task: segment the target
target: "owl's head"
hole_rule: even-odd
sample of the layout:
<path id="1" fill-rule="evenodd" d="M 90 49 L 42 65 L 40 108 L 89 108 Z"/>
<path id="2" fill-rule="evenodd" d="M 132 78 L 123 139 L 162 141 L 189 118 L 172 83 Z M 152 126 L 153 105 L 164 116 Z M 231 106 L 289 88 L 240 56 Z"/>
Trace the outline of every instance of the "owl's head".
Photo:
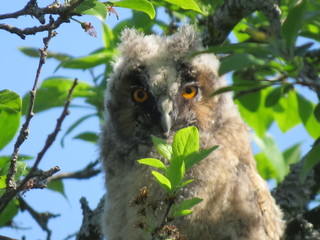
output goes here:
<path id="1" fill-rule="evenodd" d="M 213 129 L 218 123 L 222 116 L 224 101 L 222 96 L 209 97 L 212 92 L 224 85 L 224 81 L 218 77 L 219 62 L 213 54 L 202 54 L 190 59 L 189 54 L 195 51 L 203 50 L 201 38 L 196 33 L 194 28 L 190 26 L 184 26 L 178 32 L 171 36 L 145 35 L 133 29 L 125 29 L 122 34 L 119 49 L 119 56 L 114 65 L 114 71 L 107 83 L 106 105 L 107 109 L 106 122 L 109 133 L 112 132 L 122 139 L 136 141 L 150 139 L 150 135 L 170 137 L 178 130 L 191 125 L 196 125 L 200 130 Z"/>

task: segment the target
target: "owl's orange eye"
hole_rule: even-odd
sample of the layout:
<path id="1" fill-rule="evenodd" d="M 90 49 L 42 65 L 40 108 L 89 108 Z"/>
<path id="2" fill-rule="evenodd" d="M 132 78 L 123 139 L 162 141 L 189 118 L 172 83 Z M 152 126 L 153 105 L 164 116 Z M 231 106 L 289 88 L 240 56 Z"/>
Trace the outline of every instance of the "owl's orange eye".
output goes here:
<path id="1" fill-rule="evenodd" d="M 145 90 L 141 89 L 135 89 L 133 92 L 133 100 L 138 103 L 142 103 L 146 101 L 148 98 L 148 94 Z"/>
<path id="2" fill-rule="evenodd" d="M 182 93 L 182 96 L 187 99 L 191 99 L 195 97 L 196 96 L 198 92 L 198 88 L 195 86 L 186 86 Z"/>

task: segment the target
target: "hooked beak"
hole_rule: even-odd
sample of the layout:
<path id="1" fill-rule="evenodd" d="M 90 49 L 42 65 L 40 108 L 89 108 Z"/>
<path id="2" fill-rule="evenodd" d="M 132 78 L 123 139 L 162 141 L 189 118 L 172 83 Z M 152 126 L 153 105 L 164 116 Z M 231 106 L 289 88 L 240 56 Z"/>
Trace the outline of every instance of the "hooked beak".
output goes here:
<path id="1" fill-rule="evenodd" d="M 160 97 L 157 104 L 158 109 L 161 114 L 161 124 L 164 131 L 164 135 L 167 137 L 168 136 L 172 126 L 172 120 L 171 113 L 173 109 L 173 104 L 169 97 Z"/>

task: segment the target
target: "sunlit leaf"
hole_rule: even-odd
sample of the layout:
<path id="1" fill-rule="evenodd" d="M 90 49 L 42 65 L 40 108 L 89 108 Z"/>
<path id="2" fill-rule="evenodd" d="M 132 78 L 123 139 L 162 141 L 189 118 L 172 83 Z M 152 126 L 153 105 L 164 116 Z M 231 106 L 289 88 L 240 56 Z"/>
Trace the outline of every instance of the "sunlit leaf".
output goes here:
<path id="1" fill-rule="evenodd" d="M 0 189 L 2 189 L 6 188 L 7 184 L 6 186 L 6 176 L 4 175 L 5 176 L 0 176 Z"/>
<path id="2" fill-rule="evenodd" d="M 20 113 L 21 112 L 21 108 L 22 102 L 20 96 L 14 92 L 13 92 L 9 90 L 4 90 L 0 91 L 0 110 L 8 110 L 12 111 L 16 113 Z"/>
<path id="3" fill-rule="evenodd" d="M 142 164 L 150 166 L 161 169 L 165 171 L 167 170 L 167 169 L 163 162 L 157 159 L 153 158 L 146 158 L 138 160 L 139 163 Z"/>
<path id="4" fill-rule="evenodd" d="M 204 159 L 208 156 L 215 150 L 219 147 L 218 146 L 214 146 L 208 149 L 204 149 L 199 151 L 200 152 L 195 152 L 191 154 L 187 157 L 186 157 L 184 161 L 185 161 L 185 165 L 186 169 L 187 170 L 199 162 Z"/>
<path id="5" fill-rule="evenodd" d="M 163 175 L 160 173 L 156 171 L 152 171 L 152 174 L 160 185 L 164 188 L 163 189 L 169 193 L 171 192 L 171 184 L 169 180 Z"/>
<path id="6" fill-rule="evenodd" d="M 173 214 L 173 217 L 178 217 L 187 215 L 192 213 L 191 208 L 198 204 L 202 201 L 202 199 L 195 197 L 195 198 L 184 200 L 180 203 L 178 203 L 175 210 Z"/>
<path id="7" fill-rule="evenodd" d="M 159 154 L 168 160 L 171 160 L 172 154 L 172 146 L 169 144 L 164 140 L 160 138 L 154 137 L 156 136 L 151 136 L 152 138 L 153 143 Z"/>
<path id="8" fill-rule="evenodd" d="M 271 135 L 266 134 L 263 138 L 260 138 L 256 136 L 254 136 L 254 141 L 256 142 L 260 149 L 273 167 L 277 172 L 277 180 L 280 181 L 284 178 L 288 170 L 288 168 L 286 164 L 282 154 L 278 148 L 276 143 Z"/>
<path id="9" fill-rule="evenodd" d="M 191 10 L 201 13 L 203 12 L 201 10 L 195 1 L 191 0 L 163 0 L 165 1 L 172 4 L 176 5 L 182 8 L 182 9 Z"/>
<path id="10" fill-rule="evenodd" d="M 287 93 L 286 95 L 282 96 L 278 103 L 272 107 L 273 111 L 273 115 L 276 122 L 282 132 L 286 132 L 294 127 L 300 123 L 301 123 L 301 121 L 298 110 L 298 105 L 296 96 L 296 92 L 292 89 L 290 89 Z"/>
<path id="11" fill-rule="evenodd" d="M 99 20 L 104 21 L 106 20 L 107 14 L 107 10 L 105 4 L 96 0 L 84 0 L 74 11 L 77 13 L 87 15 L 92 15 L 98 18 Z"/>
<path id="12" fill-rule="evenodd" d="M 13 139 L 17 132 L 19 128 L 20 124 L 20 118 L 21 114 L 10 111 L 4 110 L 0 110 L 0 150 L 2 149 Z"/>
<path id="13" fill-rule="evenodd" d="M 173 157 L 186 157 L 190 155 L 191 153 L 196 152 L 199 150 L 199 133 L 197 128 L 193 126 L 185 128 L 179 130 L 175 135 L 172 144 L 173 153 Z"/>
<path id="14" fill-rule="evenodd" d="M 149 15 L 151 19 L 154 19 L 156 13 L 154 7 L 149 1 L 143 0 L 124 0 L 120 1 L 114 2 L 114 5 L 117 7 L 129 8 L 130 9 L 144 12 Z"/>
<path id="15" fill-rule="evenodd" d="M 295 163 L 301 160 L 301 142 L 290 147 L 283 152 L 283 154 L 285 161 L 287 165 Z"/>

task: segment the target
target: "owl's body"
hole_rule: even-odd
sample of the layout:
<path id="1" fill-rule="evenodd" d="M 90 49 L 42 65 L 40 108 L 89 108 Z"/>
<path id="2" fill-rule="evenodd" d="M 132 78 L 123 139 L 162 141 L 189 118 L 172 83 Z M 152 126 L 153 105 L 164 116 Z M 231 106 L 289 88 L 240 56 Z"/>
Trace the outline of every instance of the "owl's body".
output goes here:
<path id="1" fill-rule="evenodd" d="M 182 191 L 180 198 L 200 197 L 203 201 L 195 206 L 191 215 L 177 219 L 172 223 L 179 227 L 181 233 L 189 240 L 277 240 L 281 238 L 284 226 L 281 212 L 268 190 L 266 183 L 258 174 L 248 139 L 248 130 L 230 96 L 223 93 L 210 98 L 210 94 L 224 85 L 224 80 L 218 77 L 218 60 L 212 55 L 204 54 L 191 58 L 186 58 L 191 51 L 202 50 L 201 40 L 190 26 L 186 26 L 170 37 L 162 37 L 155 35 L 145 36 L 134 30 L 125 30 L 121 36 L 120 55 L 115 64 L 114 71 L 108 83 L 106 99 L 106 119 L 101 136 L 101 156 L 106 174 L 107 195 L 101 228 L 108 240 L 144 240 L 144 233 L 136 225 L 140 217 L 130 203 L 142 187 L 147 186 L 153 198 L 160 198 L 166 195 L 152 177 L 149 168 L 138 164 L 136 160 L 149 157 L 160 158 L 153 147 L 150 135 L 165 137 L 169 143 L 176 131 L 184 127 L 193 125 L 199 129 L 201 149 L 219 145 L 218 149 L 213 152 L 204 160 L 193 167 L 187 175 L 196 180 Z"/>

